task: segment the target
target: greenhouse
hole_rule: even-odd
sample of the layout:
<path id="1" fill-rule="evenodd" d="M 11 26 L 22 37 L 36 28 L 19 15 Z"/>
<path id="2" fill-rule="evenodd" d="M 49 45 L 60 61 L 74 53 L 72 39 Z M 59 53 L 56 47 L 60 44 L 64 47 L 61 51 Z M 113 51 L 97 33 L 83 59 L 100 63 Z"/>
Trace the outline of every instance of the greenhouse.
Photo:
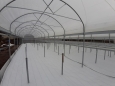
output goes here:
<path id="1" fill-rule="evenodd" d="M 115 0 L 0 0 L 0 86 L 115 86 L 115 27 Z"/>

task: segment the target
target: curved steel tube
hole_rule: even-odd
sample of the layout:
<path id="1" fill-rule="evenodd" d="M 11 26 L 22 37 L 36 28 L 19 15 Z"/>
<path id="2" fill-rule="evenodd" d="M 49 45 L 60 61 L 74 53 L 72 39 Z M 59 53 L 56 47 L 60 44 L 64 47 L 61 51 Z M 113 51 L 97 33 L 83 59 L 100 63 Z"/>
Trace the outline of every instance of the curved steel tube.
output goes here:
<path id="1" fill-rule="evenodd" d="M 25 28 L 26 27 L 26 26 L 24 27 L 23 28 L 24 28 L 23 30 L 22 28 L 21 28 L 18 32 L 17 30 L 17 36 L 19 32 L 22 31 L 25 29 L 28 29 L 29 28 Z M 49 35 L 49 34 L 45 28 L 44 30 L 48 33 L 48 37 Z M 31 26 L 32 25 L 27 25 L 27 26 Z M 36 26 L 38 26 L 37 24 Z M 42 28 L 42 27 L 41 26 L 41 28 Z M 39 29 L 38 28 L 38 30 L 39 30 Z"/>
<path id="2" fill-rule="evenodd" d="M 25 28 L 24 29 L 19 32 L 18 33 L 19 36 L 21 32 L 22 34 L 22 31 L 27 30 L 25 29 L 29 29 L 28 28 Z M 45 38 L 45 36 L 44 32 L 39 29 L 35 29 L 39 31 L 37 32 L 41 31 L 44 35 Z M 29 28 L 30 29 L 31 29 L 33 28 Z M 35 30 L 34 28 L 33 30 Z"/>
<path id="3" fill-rule="evenodd" d="M 15 32 L 16 35 L 16 30 L 22 25 L 29 22 L 36 21 L 38 20 L 31 20 L 29 21 L 24 22 L 17 26 L 19 27 L 16 27 Z M 43 22 L 39 21 L 41 23 L 45 24 L 47 26 L 53 31 L 55 37 L 55 32 L 50 26 Z"/>
<path id="4" fill-rule="evenodd" d="M 4 10 L 4 8 L 8 6 L 10 4 L 16 0 L 13 0 L 11 1 L 4 6 L 0 11 L 1 14 L 2 10 Z"/>
<path id="5" fill-rule="evenodd" d="M 27 29 L 28 28 L 23 29 L 19 34 L 19 36 L 22 32 L 23 31 Z M 38 30 L 37 33 L 38 31 L 41 35 L 42 38 L 42 35 Z M 33 30 L 35 30 L 34 28 Z"/>
<path id="6" fill-rule="evenodd" d="M 61 1 L 67 5 L 74 11 L 81 21 L 83 26 L 83 49 L 82 62 L 82 68 L 84 64 L 84 48 L 85 36 L 85 26 L 83 21 L 80 16 L 72 7 L 72 6 L 69 5 L 69 4 L 62 0 L 59 1 Z"/>

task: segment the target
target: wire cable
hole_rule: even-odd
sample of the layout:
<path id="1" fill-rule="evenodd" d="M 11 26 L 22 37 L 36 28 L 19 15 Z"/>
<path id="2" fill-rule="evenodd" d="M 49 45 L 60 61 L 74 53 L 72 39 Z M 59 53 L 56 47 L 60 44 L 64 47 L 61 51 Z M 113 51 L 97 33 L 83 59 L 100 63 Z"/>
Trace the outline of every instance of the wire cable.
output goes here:
<path id="1" fill-rule="evenodd" d="M 85 67 L 97 73 L 105 76 L 111 78 L 115 78 L 115 76 L 105 75 L 107 74 L 102 73 L 97 71 L 92 68 L 88 67 L 87 65 L 83 64 L 85 66 L 83 67 Z M 70 60 L 79 64 L 82 64 L 82 63 L 69 58 L 70 57 L 65 56 L 66 58 Z M 56 53 L 58 53 L 57 51 Z M 61 54 L 60 53 L 60 55 L 61 55 Z"/>

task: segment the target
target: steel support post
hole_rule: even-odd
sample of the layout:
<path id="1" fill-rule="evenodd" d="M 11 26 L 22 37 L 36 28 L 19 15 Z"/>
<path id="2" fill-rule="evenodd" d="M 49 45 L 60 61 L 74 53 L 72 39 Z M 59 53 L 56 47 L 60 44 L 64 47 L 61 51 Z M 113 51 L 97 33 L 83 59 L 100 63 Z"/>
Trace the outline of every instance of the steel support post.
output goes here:
<path id="1" fill-rule="evenodd" d="M 92 44 L 92 33 L 91 35 L 91 46 Z M 92 48 L 90 48 L 90 53 L 92 50 Z"/>
<path id="2" fill-rule="evenodd" d="M 8 35 L 9 41 L 8 39 L 9 45 L 9 59 L 11 62 L 11 57 L 10 59 L 11 54 L 10 43 L 10 35 Z"/>
<path id="3" fill-rule="evenodd" d="M 84 47 L 85 43 L 85 32 L 83 32 L 83 48 L 82 59 L 82 68 L 84 65 L 84 49 L 85 45 Z"/>
<path id="4" fill-rule="evenodd" d="M 18 48 L 18 36 L 17 38 L 17 50 Z"/>
<path id="5" fill-rule="evenodd" d="M 55 33 L 54 35 L 54 53 L 55 51 Z"/>
<path id="6" fill-rule="evenodd" d="M 35 37 L 34 39 L 34 48 L 35 46 Z"/>
<path id="7" fill-rule="evenodd" d="M 111 56 L 111 50 L 110 52 L 110 58 Z"/>
<path id="8" fill-rule="evenodd" d="M 78 36 L 78 54 L 79 52 L 79 34 Z"/>
<path id="9" fill-rule="evenodd" d="M 69 55 L 70 53 L 70 44 L 69 46 Z"/>
<path id="10" fill-rule="evenodd" d="M 106 51 L 105 49 L 104 55 L 104 59 L 105 61 Z"/>
<path id="11" fill-rule="evenodd" d="M 104 46 L 105 44 L 105 37 L 104 39 Z"/>
<path id="12" fill-rule="evenodd" d="M 26 56 L 25 61 L 26 59 L 26 66 L 27 78 L 27 82 L 29 83 L 30 82 L 29 79 L 29 73 L 28 64 L 27 51 L 27 44 L 26 42 L 25 52 Z"/>
<path id="13" fill-rule="evenodd" d="M 96 56 L 95 63 L 97 63 L 97 59 L 98 49 L 96 47 Z"/>
<path id="14" fill-rule="evenodd" d="M 65 29 L 64 31 L 64 57 L 65 55 Z"/>
<path id="15" fill-rule="evenodd" d="M 45 56 L 45 45 L 44 47 L 44 58 Z"/>
<path id="16" fill-rule="evenodd" d="M 44 58 L 45 56 L 45 35 L 44 37 Z"/>
<path id="17" fill-rule="evenodd" d="M 62 53 L 62 68 L 61 75 L 63 75 L 63 69 L 64 57 L 64 53 Z"/>
<path id="18" fill-rule="evenodd" d="M 24 42 L 23 41 L 23 37 L 22 40 L 22 45 Z"/>
<path id="19" fill-rule="evenodd" d="M 15 36 L 14 38 L 14 46 L 15 44 Z"/>
<path id="20" fill-rule="evenodd" d="M 37 51 L 38 49 L 38 42 L 37 44 Z"/>
<path id="21" fill-rule="evenodd" d="M 58 46 L 58 56 L 59 54 L 59 44 Z"/>
<path id="22" fill-rule="evenodd" d="M 109 34 L 109 46 L 110 44 L 110 32 Z M 108 57 L 109 55 L 109 50 L 108 52 Z M 110 50 L 110 52 L 111 52 L 111 51 Z"/>

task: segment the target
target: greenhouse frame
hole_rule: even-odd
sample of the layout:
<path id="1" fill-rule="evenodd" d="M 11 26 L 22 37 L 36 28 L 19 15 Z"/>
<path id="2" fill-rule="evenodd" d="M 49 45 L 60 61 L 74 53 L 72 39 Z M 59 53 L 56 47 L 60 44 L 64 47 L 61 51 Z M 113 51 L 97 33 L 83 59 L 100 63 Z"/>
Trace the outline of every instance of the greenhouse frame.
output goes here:
<path id="1" fill-rule="evenodd" d="M 0 55 L 1 59 L 0 67 L 1 65 L 0 76 L 0 86 L 115 86 L 115 81 L 114 83 L 115 75 L 115 33 L 115 0 L 0 0 L 0 34 L 3 38 L 0 39 Z M 4 61 L 2 60 L 7 59 Z"/>

